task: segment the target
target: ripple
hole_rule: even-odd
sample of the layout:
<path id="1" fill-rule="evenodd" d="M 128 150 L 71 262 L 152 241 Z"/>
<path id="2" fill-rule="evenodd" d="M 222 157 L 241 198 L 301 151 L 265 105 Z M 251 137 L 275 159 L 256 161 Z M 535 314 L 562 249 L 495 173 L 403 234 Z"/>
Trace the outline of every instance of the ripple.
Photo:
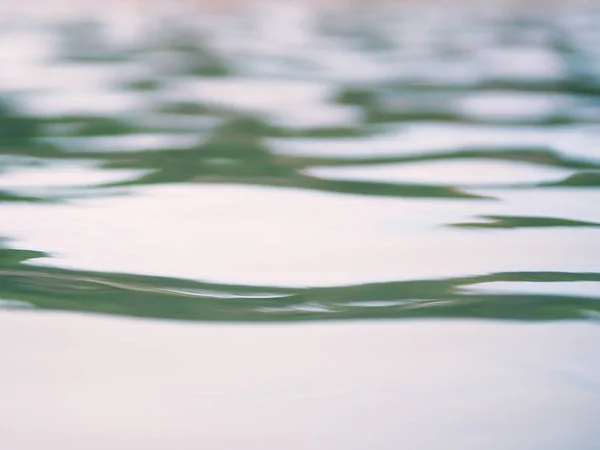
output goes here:
<path id="1" fill-rule="evenodd" d="M 136 179 L 149 172 L 145 171 L 121 170 L 109 170 L 102 168 L 100 164 L 84 163 L 75 161 L 55 163 L 46 163 L 40 166 L 13 168 L 6 171 L 0 172 L 0 188 L 20 192 L 26 192 L 32 189 L 49 188 L 73 188 L 91 186 Z"/>
<path id="2" fill-rule="evenodd" d="M 47 138 L 43 140 L 59 146 L 62 150 L 74 152 L 133 152 L 148 151 L 166 149 L 184 149 L 192 147 L 199 144 L 201 140 L 198 135 L 190 133 L 186 134 L 177 133 L 163 134 L 131 134 L 115 136 L 66 137 L 58 138 Z"/>
<path id="3" fill-rule="evenodd" d="M 54 256 L 37 260 L 36 264 L 101 271 L 110 271 L 259 285 L 291 286 L 351 284 L 361 282 L 464 276 L 484 272 L 546 270 L 569 270 L 592 271 L 600 266 L 600 230 L 582 228 L 576 233 L 564 233 L 560 229 L 499 231 L 490 239 L 489 230 L 463 230 L 448 228 L 446 224 L 469 221 L 473 203 L 467 200 L 372 199 L 367 202 L 360 196 L 304 192 L 300 190 L 226 186 L 181 186 L 137 188 L 125 197 L 78 200 L 66 205 L 0 206 L 4 218 L 0 233 L 14 239 L 21 247 L 38 249 Z M 590 192 L 569 203 L 569 210 L 556 200 L 558 195 L 571 199 L 565 191 L 543 193 L 535 192 L 521 198 L 518 193 L 503 193 L 503 202 L 484 202 L 483 213 L 524 210 L 528 212 L 560 210 L 560 217 L 600 221 L 599 213 L 589 209 L 589 201 L 596 202 L 598 193 Z M 42 220 L 45 227 L 36 226 Z"/>
<path id="4" fill-rule="evenodd" d="M 566 95 L 542 93 L 502 92 L 487 91 L 489 92 L 469 94 L 458 101 L 457 109 L 464 117 L 493 122 L 516 122 L 521 123 L 534 122 L 540 122 L 557 118 L 562 118 L 572 107 L 572 100 Z"/>
<path id="5" fill-rule="evenodd" d="M 596 127 L 586 127 L 574 126 L 543 128 L 527 126 L 483 125 L 468 125 L 434 122 L 430 123 L 410 123 L 385 127 L 371 136 L 334 139 L 330 138 L 268 139 L 273 153 L 298 156 L 343 158 L 360 157 L 419 156 L 441 154 L 449 155 L 462 150 L 476 149 L 490 152 L 509 149 L 550 149 L 568 157 L 596 163 L 600 162 L 594 144 L 599 135 Z"/>
<path id="6" fill-rule="evenodd" d="M 483 283 L 471 285 L 466 288 L 466 292 L 473 293 L 512 294 L 518 294 L 555 295 L 566 296 L 600 298 L 600 282 L 587 281 L 579 281 L 577 282 L 555 282 L 551 283 L 537 282 L 497 282 Z"/>
<path id="7" fill-rule="evenodd" d="M 485 78 L 500 81 L 523 82 L 527 83 L 545 81 L 560 81 L 566 78 L 569 72 L 567 63 L 559 53 L 548 48 L 532 46 L 528 47 L 522 46 L 507 46 L 487 49 L 482 55 L 480 59 Z"/>
<path id="8" fill-rule="evenodd" d="M 36 67 L 35 69 L 10 65 L 0 74 L 0 88 L 13 91 L 21 91 L 25 93 L 29 91 L 41 91 L 58 90 L 69 91 L 75 89 L 87 90 L 101 87 L 108 88 L 117 86 L 137 71 L 135 65 L 125 64 L 96 64 L 84 63 L 56 64 Z"/>
<path id="9" fill-rule="evenodd" d="M 574 172 L 563 169 L 513 162 L 475 160 L 469 159 L 452 159 L 450 160 L 363 166 L 324 167 L 312 167 L 305 172 L 311 175 L 331 179 L 345 179 L 362 180 L 454 186 L 491 185 L 504 185 L 558 181 Z"/>
<path id="10" fill-rule="evenodd" d="M 55 92 L 47 93 L 28 94 L 21 98 L 19 106 L 29 114 L 43 116 L 57 116 L 85 114 L 116 114 L 142 110 L 148 106 L 149 100 L 137 93 L 95 89 L 87 90 L 80 91 L 72 90 L 62 93 Z"/>
<path id="11" fill-rule="evenodd" d="M 182 80 L 172 83 L 167 90 L 169 97 L 173 99 L 187 99 L 191 97 L 200 102 L 222 105 L 244 111 L 257 112 L 271 111 L 277 112 L 291 108 L 313 105 L 319 105 L 325 102 L 333 93 L 333 85 L 321 82 L 300 81 L 260 78 L 229 78 L 210 78 L 202 80 Z"/>

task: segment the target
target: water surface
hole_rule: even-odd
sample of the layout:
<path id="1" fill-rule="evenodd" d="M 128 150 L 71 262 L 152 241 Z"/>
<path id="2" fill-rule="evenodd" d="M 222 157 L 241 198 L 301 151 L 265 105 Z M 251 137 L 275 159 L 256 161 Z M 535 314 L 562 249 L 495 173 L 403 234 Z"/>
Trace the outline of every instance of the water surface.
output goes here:
<path id="1" fill-rule="evenodd" d="M 128 315 L 200 320 L 282 320 L 399 317 L 464 317 L 526 319 L 588 319 L 598 313 L 600 290 L 600 159 L 598 34 L 592 26 L 595 7 L 512 8 L 458 7 L 445 18 L 426 4 L 352 8 L 267 7 L 214 16 L 145 10 L 132 14 L 25 14 L 0 26 L 0 57 L 5 70 L 0 77 L 0 225 L 3 304 Z"/>
<path id="2" fill-rule="evenodd" d="M 541 6 L 486 2 L 441 7 L 433 3 L 343 7 L 264 3 L 221 14 L 144 2 L 144 6 L 6 5 L 0 19 L 0 430 L 0 447 L 12 450 L 64 449 L 237 449 L 594 450 L 598 449 L 600 273 L 600 11 L 593 2 Z"/>

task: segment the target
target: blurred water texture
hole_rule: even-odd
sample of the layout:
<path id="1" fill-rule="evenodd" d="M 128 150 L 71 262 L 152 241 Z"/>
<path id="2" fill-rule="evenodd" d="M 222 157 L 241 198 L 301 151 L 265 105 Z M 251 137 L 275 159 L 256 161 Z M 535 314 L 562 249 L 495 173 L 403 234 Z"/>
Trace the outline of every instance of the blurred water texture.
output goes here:
<path id="1" fill-rule="evenodd" d="M 456 3 L 449 7 L 431 2 L 308 6 L 300 3 L 261 3 L 210 13 L 187 5 L 87 6 L 88 10 L 8 7 L 0 20 L 0 276 L 0 307 L 49 309 L 203 321 L 275 321 L 329 319 L 444 317 L 529 320 L 598 319 L 600 310 L 600 10 L 597 3 L 510 4 L 505 2 Z"/>

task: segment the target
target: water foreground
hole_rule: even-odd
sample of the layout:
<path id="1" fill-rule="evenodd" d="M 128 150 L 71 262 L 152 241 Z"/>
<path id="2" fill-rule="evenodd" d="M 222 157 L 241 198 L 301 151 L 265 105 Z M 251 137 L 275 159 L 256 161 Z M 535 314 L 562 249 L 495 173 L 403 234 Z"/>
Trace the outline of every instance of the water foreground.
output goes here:
<path id="1" fill-rule="evenodd" d="M 415 321 L 399 322 L 273 325 L 203 325 L 129 320 L 64 313 L 5 312 L 0 315 L 0 352 L 3 356 L 0 419 L 0 434 L 3 447 L 13 450 L 62 449 L 196 449 L 362 449 L 529 450 L 596 450 L 600 437 L 597 419 L 600 415 L 599 327 L 590 323 L 570 322 L 529 325 L 511 323 Z"/>

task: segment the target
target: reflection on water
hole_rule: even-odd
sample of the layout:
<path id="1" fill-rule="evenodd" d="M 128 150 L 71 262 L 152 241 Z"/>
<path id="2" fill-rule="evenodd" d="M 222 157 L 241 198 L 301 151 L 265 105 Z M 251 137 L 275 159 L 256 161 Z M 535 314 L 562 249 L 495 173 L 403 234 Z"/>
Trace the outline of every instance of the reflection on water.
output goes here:
<path id="1" fill-rule="evenodd" d="M 162 17 L 150 11 L 135 16 L 68 19 L 38 14 L 0 23 L 0 237 L 0 308 L 31 307 L 178 319 L 236 321 L 412 317 L 454 317 L 538 320 L 598 318 L 600 307 L 600 149 L 600 62 L 597 8 L 571 5 L 539 10 L 455 6 L 451 14 L 441 15 L 421 4 L 360 8 L 273 8 L 260 13 Z"/>

